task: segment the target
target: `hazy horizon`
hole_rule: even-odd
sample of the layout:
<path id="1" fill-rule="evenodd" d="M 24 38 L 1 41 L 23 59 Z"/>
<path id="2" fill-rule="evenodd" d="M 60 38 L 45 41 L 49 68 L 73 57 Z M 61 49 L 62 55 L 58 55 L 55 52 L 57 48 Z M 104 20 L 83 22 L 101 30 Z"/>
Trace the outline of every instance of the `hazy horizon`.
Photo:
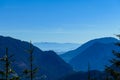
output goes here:
<path id="1" fill-rule="evenodd" d="M 18 39 L 28 41 L 32 40 L 34 42 L 49 42 L 68 43 L 84 43 L 88 41 L 96 38 L 107 37 L 112 37 L 115 35 L 113 34 L 118 34 L 120 30 L 120 22 L 119 24 L 120 18 L 120 1 L 118 0 L 78 0 L 80 1 L 74 0 L 0 0 L 0 35 L 6 36 L 10 36 Z"/>

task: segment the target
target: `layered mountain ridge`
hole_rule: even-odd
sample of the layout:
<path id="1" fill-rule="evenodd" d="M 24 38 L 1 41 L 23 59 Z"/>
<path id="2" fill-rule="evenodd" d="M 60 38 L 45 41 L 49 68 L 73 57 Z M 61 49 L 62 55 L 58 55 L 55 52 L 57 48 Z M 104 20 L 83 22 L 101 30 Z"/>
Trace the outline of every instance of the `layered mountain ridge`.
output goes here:
<path id="1" fill-rule="evenodd" d="M 34 49 L 33 55 L 34 57 L 34 65 L 39 68 L 39 70 L 37 74 L 35 75 L 39 76 L 36 78 L 39 80 L 42 76 L 43 75 L 47 76 L 45 80 L 56 80 L 61 77 L 68 74 L 73 72 L 72 67 L 63 60 L 53 51 L 43 51 L 38 48 L 34 46 L 33 45 Z M 29 68 L 29 54 L 27 52 L 28 48 L 29 50 L 30 43 L 23 41 L 15 39 L 10 37 L 6 37 L 0 36 L 0 57 L 3 57 L 5 54 L 5 48 L 8 48 L 8 52 L 10 56 L 11 54 L 15 55 L 13 57 L 15 61 L 12 65 L 13 65 L 13 68 L 18 75 L 21 75 L 23 70 L 27 68 Z"/>
<path id="2" fill-rule="evenodd" d="M 72 65 L 75 70 L 78 71 L 87 71 L 88 67 L 88 64 L 90 64 L 92 70 L 102 70 L 100 71 L 104 70 L 105 66 L 105 65 L 109 65 L 110 64 L 109 61 L 111 59 L 114 57 L 112 53 L 112 50 L 116 50 L 120 49 L 114 44 L 117 42 L 118 42 L 118 40 L 114 38 L 110 37 L 106 37 L 104 38 L 94 39 L 89 41 L 78 48 L 76 49 L 63 54 L 63 55 L 60 56 L 67 62 Z"/>

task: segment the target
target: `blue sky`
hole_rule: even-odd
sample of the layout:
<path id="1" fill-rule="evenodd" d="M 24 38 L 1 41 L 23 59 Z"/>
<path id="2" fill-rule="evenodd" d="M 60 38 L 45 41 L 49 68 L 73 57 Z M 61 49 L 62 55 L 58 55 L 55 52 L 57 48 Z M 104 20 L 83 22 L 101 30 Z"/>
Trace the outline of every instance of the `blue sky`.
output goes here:
<path id="1" fill-rule="evenodd" d="M 120 1 L 118 0 L 0 0 L 0 35 L 6 36 L 10 36 L 15 38 L 27 41 L 31 40 L 34 42 L 67 42 L 82 43 L 87 41 L 91 39 L 109 36 L 115 36 L 112 34 L 118 34 L 120 31 Z"/>

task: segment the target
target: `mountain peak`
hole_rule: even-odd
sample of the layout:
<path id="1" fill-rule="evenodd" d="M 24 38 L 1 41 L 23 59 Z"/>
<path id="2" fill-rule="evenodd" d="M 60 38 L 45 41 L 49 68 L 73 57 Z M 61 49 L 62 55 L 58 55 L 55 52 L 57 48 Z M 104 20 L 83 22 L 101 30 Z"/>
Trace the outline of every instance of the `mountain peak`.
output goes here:
<path id="1" fill-rule="evenodd" d="M 102 37 L 104 38 L 99 38 L 91 40 L 88 42 L 93 41 L 104 43 L 111 43 L 112 41 L 112 43 L 117 41 L 119 40 L 113 37 Z"/>
<path id="2" fill-rule="evenodd" d="M 40 69 L 37 74 L 38 75 L 39 73 L 40 77 L 42 75 L 46 75 L 47 77 L 47 79 L 45 80 L 54 80 L 58 79 L 58 78 L 73 72 L 73 71 L 72 67 L 59 57 L 55 52 L 51 51 L 43 51 L 38 48 L 34 46 L 33 45 L 34 49 L 33 53 L 34 59 L 34 65 L 41 68 Z M 29 54 L 27 52 L 28 48 L 29 50 L 30 43 L 28 42 L 23 41 L 9 37 L 6 37 L 0 36 L 0 53 L 1 51 L 0 57 L 3 57 L 5 54 L 5 48 L 7 47 L 9 49 L 8 53 L 14 55 L 15 62 L 13 64 L 14 67 L 12 68 L 14 68 L 16 73 L 18 73 L 18 75 L 21 75 L 22 71 L 26 68 L 29 67 L 28 60 L 29 62 Z"/>
<path id="3" fill-rule="evenodd" d="M 115 46 L 114 43 L 119 41 L 115 38 L 111 37 L 105 37 L 103 38 L 99 38 L 91 40 L 82 45 L 76 49 L 63 54 L 61 57 L 67 62 L 71 64 L 74 68 L 76 70 L 87 70 L 88 61 L 89 62 L 91 62 L 91 67 L 94 71 L 94 69 L 101 70 L 105 69 L 104 68 L 105 63 L 107 65 L 109 63 L 109 59 L 111 59 L 113 55 L 112 52 L 112 50 L 115 50 L 119 48 Z M 96 59 L 97 57 L 97 61 Z"/>

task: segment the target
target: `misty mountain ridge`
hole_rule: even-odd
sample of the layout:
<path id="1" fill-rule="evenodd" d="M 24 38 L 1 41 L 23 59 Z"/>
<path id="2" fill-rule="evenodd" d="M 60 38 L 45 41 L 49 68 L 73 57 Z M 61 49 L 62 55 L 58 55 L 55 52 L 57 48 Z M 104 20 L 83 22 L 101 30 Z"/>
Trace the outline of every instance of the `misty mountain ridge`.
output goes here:
<path id="1" fill-rule="evenodd" d="M 48 50 L 52 50 L 58 53 L 59 54 L 61 54 L 67 52 L 67 51 L 75 49 L 81 45 L 78 43 L 64 43 L 50 42 L 37 42 L 32 44 L 34 44 L 34 45 L 38 47 L 44 51 Z"/>
<path id="2" fill-rule="evenodd" d="M 82 70 L 83 71 L 87 71 L 88 67 L 88 63 L 90 63 L 91 69 L 94 70 L 99 70 L 103 71 L 105 67 L 105 65 L 109 65 L 109 63 L 110 65 L 109 60 L 114 57 L 112 53 L 112 50 L 119 50 L 119 49 L 115 44 L 117 41 L 118 43 L 118 40 L 114 38 L 110 37 L 106 37 L 104 38 L 94 39 L 89 41 L 86 43 L 82 45 L 78 48 L 74 50 L 67 52 L 64 54 L 60 56 L 67 62 L 72 65 L 75 70 L 78 71 Z M 69 57 L 70 55 L 70 59 Z"/>
<path id="3" fill-rule="evenodd" d="M 34 49 L 34 53 L 33 51 L 34 57 L 34 64 L 35 66 L 40 68 L 40 69 L 36 75 L 37 75 L 38 78 L 39 76 L 39 80 L 42 75 L 46 75 L 46 77 L 47 75 L 46 80 L 56 80 L 61 77 L 65 75 L 69 74 L 73 72 L 72 67 L 63 60 L 53 51 L 43 51 L 38 48 L 34 46 L 33 45 Z M 11 54 L 15 55 L 13 57 L 15 61 L 12 65 L 14 66 L 12 67 L 18 75 L 21 75 L 23 70 L 27 68 L 29 68 L 29 64 L 28 59 L 29 61 L 29 54 L 25 51 L 29 49 L 30 43 L 23 41 L 15 39 L 10 37 L 6 37 L 0 36 L 0 57 L 3 57 L 5 54 L 5 48 L 9 48 L 8 49 L 9 56 Z"/>
<path id="4" fill-rule="evenodd" d="M 118 41 L 118 40 L 112 37 L 103 37 L 105 38 L 100 38 L 91 40 L 83 44 L 77 48 L 73 50 L 71 50 L 65 53 L 60 55 L 66 62 L 68 62 L 74 57 L 81 53 L 85 50 L 92 45 L 97 42 L 101 43 L 105 43 L 105 44 L 109 43 L 113 43 L 117 41 Z"/>
<path id="5" fill-rule="evenodd" d="M 104 71 L 105 67 L 105 65 L 110 65 L 109 60 L 114 57 L 112 53 L 112 50 L 117 50 L 119 49 L 114 43 L 118 42 L 119 40 L 116 39 L 111 37 L 107 37 L 103 38 L 95 39 L 89 41 L 86 43 L 77 48 L 77 49 L 67 52 L 66 53 L 59 56 L 53 51 L 43 51 L 40 49 L 34 46 L 34 62 L 35 66 L 41 67 L 37 74 L 38 77 L 39 75 L 39 79 L 42 75 L 47 75 L 46 80 L 59 80 L 57 79 L 64 80 L 69 80 L 76 79 L 87 80 L 86 75 L 87 77 L 88 71 L 88 62 L 90 65 L 90 70 L 97 70 L 95 71 L 91 71 L 91 73 L 97 72 L 96 73 L 98 74 L 95 76 L 99 77 L 99 75 L 103 76 L 104 74 L 104 73 L 100 71 Z M 27 42 L 15 39 L 10 37 L 6 37 L 0 36 L 0 53 L 1 51 L 0 57 L 4 56 L 6 46 L 8 48 L 9 52 L 9 54 L 14 54 L 14 57 L 15 61 L 13 65 L 13 69 L 19 74 L 17 75 L 21 75 L 23 69 L 24 70 L 25 68 L 29 68 L 28 59 L 29 56 L 27 52 L 26 54 L 26 50 L 28 50 L 30 44 Z M 73 69 L 76 71 L 81 71 L 76 73 L 73 70 Z M 66 54 L 68 59 L 70 60 L 66 59 Z M 61 58 L 61 57 L 64 59 L 63 61 Z M 81 72 L 84 71 L 86 72 Z M 73 73 L 75 74 L 72 74 Z"/>

